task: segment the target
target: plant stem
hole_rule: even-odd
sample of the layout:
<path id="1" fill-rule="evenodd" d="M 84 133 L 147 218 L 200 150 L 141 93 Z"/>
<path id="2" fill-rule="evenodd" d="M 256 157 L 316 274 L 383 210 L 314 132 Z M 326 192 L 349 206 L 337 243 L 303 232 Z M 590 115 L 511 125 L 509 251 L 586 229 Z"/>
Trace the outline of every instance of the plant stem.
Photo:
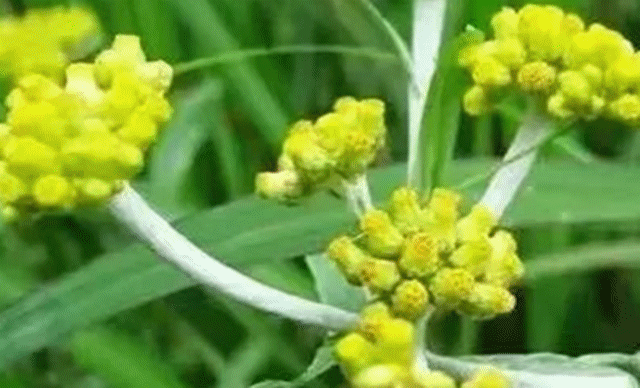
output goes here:
<path id="1" fill-rule="evenodd" d="M 414 0 L 413 7 L 413 31 L 412 46 L 415 82 L 419 85 L 422 92 L 417 94 L 410 83 L 408 91 L 409 124 L 408 133 L 408 164 L 407 179 L 409 186 L 416 187 L 420 186 L 419 152 L 420 133 L 425 104 L 432 79 L 436 69 L 437 57 L 441 41 L 446 4 L 446 0 Z"/>
<path id="2" fill-rule="evenodd" d="M 333 330 L 342 330 L 351 326 L 357 321 L 357 315 L 331 306 L 314 302 L 274 289 L 246 276 L 206 254 L 174 229 L 170 224 L 148 206 L 148 204 L 128 185 L 110 201 L 109 209 L 116 218 L 128 227 L 144 241 L 161 257 L 197 281 L 240 302 L 264 311 L 272 313 L 304 323 L 321 326 Z"/>
<path id="3" fill-rule="evenodd" d="M 231 62 L 236 62 L 256 57 L 276 55 L 303 54 L 328 53 L 366 57 L 374 59 L 397 61 L 401 60 L 398 55 L 390 52 L 385 52 L 372 48 L 354 47 L 330 45 L 288 45 L 269 48 L 254 48 L 232 51 L 209 57 L 199 59 L 174 65 L 174 73 L 178 75 L 193 71 Z"/>
<path id="4" fill-rule="evenodd" d="M 504 160 L 516 159 L 502 166 L 492 178 L 482 198 L 479 202 L 484 205 L 499 219 L 517 192 L 521 184 L 529 172 L 538 154 L 538 147 L 533 147 L 553 135 L 554 128 L 544 114 L 540 112 L 532 101 L 520 127 L 513 141 L 504 157 Z M 526 151 L 521 157 L 515 157 Z"/>
<path id="5" fill-rule="evenodd" d="M 427 343 L 427 335 L 428 323 L 432 315 L 435 310 L 431 307 L 424 315 L 417 320 L 415 325 L 414 352 L 414 360 L 413 367 L 414 371 L 429 371 L 429 362 L 426 356 Z"/>

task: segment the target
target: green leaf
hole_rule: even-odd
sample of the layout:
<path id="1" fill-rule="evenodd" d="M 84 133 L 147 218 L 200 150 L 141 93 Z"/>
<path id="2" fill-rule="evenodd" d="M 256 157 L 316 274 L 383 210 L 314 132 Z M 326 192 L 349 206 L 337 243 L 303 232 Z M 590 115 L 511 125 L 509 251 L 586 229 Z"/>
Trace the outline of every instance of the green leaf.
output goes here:
<path id="1" fill-rule="evenodd" d="M 53 343 L 60 338 L 88 325 L 108 318 L 121 312 L 194 285 L 192 281 L 170 266 L 159 260 L 141 244 L 135 244 L 128 248 L 107 254 L 73 273 L 23 298 L 0 314 L 0 367 Z M 346 209 L 344 202 L 325 195 L 317 195 L 303 201 L 298 207 L 288 207 L 264 200 L 249 198 L 212 209 L 176 223 L 177 228 L 199 246 L 230 264 L 243 266 L 320 252 L 331 238 L 341 232 L 348 232 L 356 220 Z M 586 167 L 572 163 L 545 163 L 534 168 L 529 183 L 507 215 L 508 225 L 515 226 L 568 222 L 631 220 L 640 218 L 640 184 L 636 178 L 640 175 L 640 168 L 603 164 Z M 371 172 L 373 198 L 383 199 L 405 178 L 404 166 L 394 166 Z M 491 161 L 466 161 L 454 163 L 457 180 L 462 180 L 492 166 Z M 576 201 L 587 192 L 598 201 Z"/>
<path id="2" fill-rule="evenodd" d="M 186 387 L 178 379 L 169 365 L 165 364 L 157 357 L 151 354 L 144 346 L 125 334 L 112 329 L 102 328 L 98 328 L 81 332 L 74 336 L 71 342 L 72 352 L 77 363 L 86 369 L 98 374 L 108 381 L 112 387 L 133 388 L 140 387 L 181 388 Z"/>
<path id="3" fill-rule="evenodd" d="M 337 365 L 337 363 L 333 354 L 333 343 L 327 343 L 318 349 L 312 362 L 304 373 L 294 380 L 290 382 L 282 381 L 265 381 L 254 385 L 250 388 L 298 388 L 303 386 L 326 372 L 331 368 Z"/>
<path id="4" fill-rule="evenodd" d="M 422 176 L 422 187 L 424 193 L 429 193 L 432 188 L 440 186 L 450 163 L 455 145 L 460 121 L 462 94 L 467 83 L 464 73 L 458 64 L 457 56 L 464 39 L 455 37 L 462 28 L 465 2 L 448 2 L 446 10 L 444 28 L 438 64 L 432 85 L 425 103 L 424 115 L 422 119 L 419 145 Z"/>
<path id="5" fill-rule="evenodd" d="M 320 301 L 350 311 L 359 312 L 366 301 L 363 289 L 352 285 L 347 282 L 344 276 L 334 263 L 329 261 L 325 254 L 306 255 L 306 262 L 314 278 L 317 291 Z"/>
<path id="6" fill-rule="evenodd" d="M 252 66 L 244 63 L 239 63 L 233 66 L 227 66 L 221 69 L 223 73 L 230 82 L 230 86 L 241 101 L 245 111 L 249 112 L 253 122 L 260 129 L 262 134 L 272 148 L 276 149 L 280 147 L 280 143 L 288 121 L 287 117 L 280 103 L 270 91 L 264 81 Z M 229 31 L 223 20 L 210 3 L 205 0 L 193 0 L 186 2 L 182 0 L 172 0 L 171 2 L 181 18 L 190 28 L 196 42 L 207 50 L 208 54 L 223 51 L 235 50 L 239 49 L 239 44 Z"/>
<path id="7" fill-rule="evenodd" d="M 525 355 L 506 355 L 472 356 L 457 359 L 428 353 L 427 357 L 431 366 L 444 371 L 460 379 L 467 379 L 477 370 L 488 365 L 496 366 L 508 375 L 517 387 L 554 388 L 576 387 L 589 388 L 638 388 L 637 376 L 640 371 L 640 364 L 637 355 L 608 354 L 598 355 L 591 355 L 574 358 L 558 354 L 544 353 Z"/>

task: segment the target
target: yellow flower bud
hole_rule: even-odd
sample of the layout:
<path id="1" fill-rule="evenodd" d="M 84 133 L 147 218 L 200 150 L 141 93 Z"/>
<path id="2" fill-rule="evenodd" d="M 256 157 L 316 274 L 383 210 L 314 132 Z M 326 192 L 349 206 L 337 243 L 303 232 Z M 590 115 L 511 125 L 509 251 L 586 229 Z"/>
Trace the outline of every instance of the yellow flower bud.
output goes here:
<path id="1" fill-rule="evenodd" d="M 621 56 L 616 60 L 606 69 L 605 76 L 605 86 L 616 95 L 627 92 L 632 92 L 637 91 L 640 86 L 640 57 L 637 53 L 633 55 L 625 55 Z"/>
<path id="2" fill-rule="evenodd" d="M 472 291 L 475 282 L 471 273 L 464 269 L 458 268 L 442 268 L 431 280 L 429 289 L 433 295 L 435 303 L 440 306 L 446 308 L 455 308 L 462 302 L 468 298 Z"/>
<path id="3" fill-rule="evenodd" d="M 588 106 L 591 102 L 592 91 L 591 86 L 584 75 L 577 71 L 563 71 L 559 76 L 560 89 L 568 102 L 576 106 Z"/>
<path id="4" fill-rule="evenodd" d="M 494 32 L 494 36 L 498 39 L 503 39 L 517 37 L 518 33 L 518 27 L 519 19 L 518 15 L 514 9 L 509 7 L 503 7 L 501 11 L 493 15 L 491 21 L 491 25 Z"/>
<path id="5" fill-rule="evenodd" d="M 293 126 L 283 146 L 283 153 L 289 156 L 299 170 L 300 174 L 311 182 L 315 183 L 326 179 L 329 175 L 334 163 L 329 157 L 326 151 L 318 145 L 318 136 L 313 130 L 312 122 L 307 121 L 300 121 Z"/>
<path id="6" fill-rule="evenodd" d="M 338 341 L 334 347 L 334 352 L 336 357 L 349 375 L 353 376 L 371 365 L 373 361 L 374 350 L 374 346 L 361 335 L 357 333 L 349 333 Z"/>
<path id="7" fill-rule="evenodd" d="M 78 195 L 77 200 L 82 203 L 93 204 L 98 203 L 108 198 L 119 188 L 117 182 L 109 182 L 95 178 L 87 178 L 85 179 L 75 179 L 73 183 Z"/>
<path id="8" fill-rule="evenodd" d="M 461 200 L 460 195 L 450 190 L 439 188 L 435 188 L 432 193 L 425 216 L 425 221 L 424 230 L 428 231 L 438 242 L 440 250 L 447 251 L 453 249 L 456 239 L 456 232 L 455 223 L 459 217 L 458 207 Z"/>
<path id="9" fill-rule="evenodd" d="M 476 61 L 472 69 L 472 76 L 474 81 L 478 84 L 487 87 L 496 87 L 505 86 L 511 83 L 511 75 L 509 71 L 509 68 L 491 56 L 480 56 Z"/>
<path id="10" fill-rule="evenodd" d="M 495 58 L 504 65 L 512 69 L 517 69 L 525 63 L 526 57 L 526 52 L 521 42 L 515 38 L 510 38 L 506 39 L 495 41 L 495 46 L 493 56 Z"/>
<path id="11" fill-rule="evenodd" d="M 526 92 L 540 92 L 545 93 L 549 91 L 555 83 L 556 77 L 556 68 L 543 61 L 536 61 L 528 63 L 521 67 L 518 73 L 517 78 L 518 83 L 522 90 Z"/>
<path id="12" fill-rule="evenodd" d="M 353 380 L 353 388 L 390 388 L 403 387 L 402 382 L 406 377 L 408 373 L 407 368 L 401 366 L 396 364 L 380 364 L 365 369 L 356 376 Z"/>
<path id="13" fill-rule="evenodd" d="M 630 42 L 625 39 L 620 33 L 609 29 L 600 24 L 595 23 L 590 25 L 587 31 L 581 32 L 574 35 L 567 46 L 564 57 L 564 61 L 567 66 L 571 68 L 577 68 L 587 63 L 592 64 L 604 69 L 611 63 L 615 61 L 622 56 L 633 54 L 633 48 Z"/>
<path id="14" fill-rule="evenodd" d="M 475 373 L 473 377 L 468 381 L 462 384 L 461 388 L 511 388 L 512 384 L 508 377 L 503 373 L 492 367 L 485 367 Z"/>
<path id="15" fill-rule="evenodd" d="M 486 236 L 478 239 L 465 242 L 453 252 L 449 258 L 450 262 L 457 267 L 464 268 L 476 277 L 484 273 L 487 263 L 491 256 L 492 248 L 488 238 Z"/>
<path id="16" fill-rule="evenodd" d="M 400 275 L 397 267 L 395 263 L 391 261 L 368 257 L 362 262 L 359 268 L 359 275 L 360 281 L 374 292 L 381 292 L 390 291 L 400 280 Z"/>
<path id="17" fill-rule="evenodd" d="M 4 166 L 0 174 L 0 200 L 3 204 L 12 203 L 17 201 L 27 194 L 27 188 L 24 182 L 19 178 L 6 172 Z"/>
<path id="18" fill-rule="evenodd" d="M 488 319 L 500 314 L 510 313 L 515 307 L 516 303 L 516 299 L 507 289 L 497 286 L 480 283 L 476 283 L 473 288 L 471 293 L 465 301 L 460 307 L 461 311 L 478 319 Z"/>
<path id="19" fill-rule="evenodd" d="M 392 296 L 393 309 L 395 313 L 404 318 L 412 320 L 420 316 L 425 312 L 429 302 L 429 295 L 424 285 L 419 280 L 404 280 L 396 288 Z"/>
<path id="20" fill-rule="evenodd" d="M 564 12 L 559 8 L 555 6 L 545 6 L 528 4 L 519 10 L 519 36 L 527 48 L 532 59 L 539 60 L 554 61 L 561 57 L 566 35 L 562 28 L 564 20 Z"/>
<path id="21" fill-rule="evenodd" d="M 18 137 L 9 142 L 3 150 L 3 155 L 7 163 L 7 170 L 11 173 L 23 178 L 32 178 L 42 174 L 57 173 L 60 169 L 60 164 L 56 150 L 49 146 L 39 142 L 31 137 Z"/>
<path id="22" fill-rule="evenodd" d="M 33 188 L 33 197 L 40 206 L 45 207 L 60 207 L 71 204 L 74 198 L 74 190 L 68 180 L 58 175 L 46 175 L 38 178 L 35 182 Z"/>
<path id="23" fill-rule="evenodd" d="M 439 253 L 438 241 L 429 233 L 421 232 L 409 237 L 403 251 L 398 264 L 405 274 L 411 277 L 425 277 L 434 274 L 442 265 Z"/>
<path id="24" fill-rule="evenodd" d="M 381 326 L 387 321 L 391 319 L 391 316 L 389 308 L 384 302 L 376 302 L 365 307 L 360 313 L 359 330 L 368 340 L 376 342 L 380 336 Z"/>
<path id="25" fill-rule="evenodd" d="M 333 240 L 329 245 L 327 249 L 327 254 L 328 258 L 335 262 L 350 283 L 358 285 L 360 284 L 360 269 L 364 261 L 370 257 L 353 243 L 349 237 L 345 236 L 341 236 Z"/>
<path id="26" fill-rule="evenodd" d="M 420 371 L 415 374 L 414 379 L 417 384 L 417 387 L 422 388 L 456 388 L 456 384 L 454 379 L 441 371 L 437 371 L 434 370 L 430 371 Z"/>
<path id="27" fill-rule="evenodd" d="M 568 119 L 574 117 L 576 114 L 576 112 L 568 107 L 567 101 L 562 93 L 557 93 L 549 97 L 547 104 L 547 109 L 550 114 L 560 119 Z"/>
<path id="28" fill-rule="evenodd" d="M 473 116 L 478 116 L 487 112 L 491 110 L 491 103 L 488 96 L 487 91 L 483 87 L 478 85 L 474 85 L 466 91 L 463 97 L 463 107 L 466 113 Z"/>
<path id="29" fill-rule="evenodd" d="M 376 349 L 376 359 L 383 363 L 391 362 L 392 363 L 397 363 L 401 365 L 409 365 L 412 358 L 413 352 L 414 327 L 412 323 L 403 319 L 396 318 L 384 321 L 380 327 L 379 335 L 375 343 Z"/>
<path id="30" fill-rule="evenodd" d="M 360 228 L 365 235 L 368 249 L 373 255 L 385 257 L 396 257 L 400 252 L 404 240 L 402 235 L 398 229 L 393 225 L 389 216 L 386 212 L 379 210 L 370 210 L 364 215 L 360 221 Z"/>
<path id="31" fill-rule="evenodd" d="M 422 212 L 418 203 L 417 193 L 413 189 L 406 187 L 400 187 L 393 192 L 389 204 L 389 213 L 396 227 L 405 235 L 417 232 L 421 226 L 422 216 Z"/>
<path id="32" fill-rule="evenodd" d="M 486 281 L 492 284 L 503 287 L 508 287 L 515 281 L 520 279 L 524 273 L 524 266 L 517 255 L 516 251 L 517 249 L 516 242 L 510 233 L 501 230 L 496 232 L 490 241 L 492 247 L 491 256 L 487 264 L 485 277 Z"/>
<path id="33" fill-rule="evenodd" d="M 290 200 L 299 197 L 304 192 L 298 175 L 295 171 L 287 170 L 277 172 L 267 172 L 259 173 L 256 177 L 256 193 L 266 198 L 271 198 L 283 201 Z"/>
<path id="34" fill-rule="evenodd" d="M 342 157 L 345 151 L 346 142 L 346 138 L 348 131 L 348 127 L 349 123 L 345 121 L 344 116 L 337 113 L 329 113 L 320 117 L 316 122 L 314 128 L 318 135 L 318 144 L 326 150 L 330 158 L 334 159 L 338 159 Z"/>
<path id="35" fill-rule="evenodd" d="M 636 124 L 640 122 L 640 97 L 635 94 L 624 94 L 617 99 L 611 102 L 608 109 L 612 117 L 629 123 Z"/>
<path id="36" fill-rule="evenodd" d="M 123 140 L 143 150 L 156 140 L 158 130 L 158 126 L 144 110 L 140 107 L 132 112 L 127 121 L 117 132 L 118 136 Z"/>
<path id="37" fill-rule="evenodd" d="M 465 217 L 459 220 L 456 226 L 458 239 L 462 242 L 476 240 L 486 237 L 497 224 L 497 220 L 496 218 L 487 207 L 481 204 L 475 204 L 470 213 Z"/>

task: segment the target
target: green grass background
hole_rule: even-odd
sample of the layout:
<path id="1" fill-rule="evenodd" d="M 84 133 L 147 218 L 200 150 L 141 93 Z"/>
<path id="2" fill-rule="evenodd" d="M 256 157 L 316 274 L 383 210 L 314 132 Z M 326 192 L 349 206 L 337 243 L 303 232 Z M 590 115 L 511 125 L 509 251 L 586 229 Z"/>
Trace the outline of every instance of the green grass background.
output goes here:
<path id="1" fill-rule="evenodd" d="M 266 379 L 292 379 L 305 369 L 322 340 L 322 332 L 258 312 L 201 289 L 158 261 L 102 209 L 86 209 L 69 214 L 41 216 L 0 230 L 0 387 L 198 387 L 241 388 Z M 338 96 L 379 97 L 388 104 L 389 144 L 377 162 L 383 167 L 406 160 L 407 106 L 405 76 L 398 61 L 324 53 L 267 56 L 218 64 L 205 70 L 178 75 L 170 96 L 176 113 L 151 151 L 148 168 L 134 184 L 153 205 L 197 242 L 254 277 L 309 298 L 317 298 L 312 277 L 302 256 L 318 250 L 339 230 L 352 224 L 342 203 L 326 195 L 311 199 L 292 209 L 250 198 L 255 172 L 273 168 L 287 124 L 325 112 Z M 640 133 L 602 121 L 584 124 L 545 148 L 542 163 L 505 221 L 519 237 L 521 255 L 532 273 L 517 290 L 518 308 L 513 314 L 481 323 L 450 316 L 437 317 L 432 327 L 431 348 L 452 355 L 500 353 L 555 352 L 574 355 L 597 352 L 636 352 L 640 345 Z M 140 34 L 147 56 L 174 64 L 244 49 L 296 45 L 341 45 L 393 52 L 393 47 L 383 29 L 363 11 L 358 0 L 92 0 L 84 1 L 12 0 L 3 2 L 5 12 L 62 4 L 85 4 L 98 13 L 108 40 L 116 33 Z M 442 104 L 435 104 L 438 130 L 458 132 L 457 138 L 444 136 L 444 145 L 458 160 L 442 176 L 441 183 L 452 186 L 491 167 L 488 158 L 502 156 L 515 130 L 520 109 L 516 101 L 494 115 L 471 119 L 450 102 L 460 100 L 455 86 L 437 95 Z M 620 31 L 640 47 L 640 3 L 636 0 L 547 0 Z M 453 35 L 467 22 L 485 30 L 491 14 L 504 5 L 522 5 L 498 0 L 457 0 L 448 26 Z M 373 0 L 374 4 L 408 42 L 410 33 L 410 0 Z M 380 198 L 402 179 L 402 167 L 374 172 L 374 192 Z M 340 387 L 344 382 L 335 368 L 308 387 Z M 442 85 L 466 83 L 463 73 L 452 72 Z M 469 191 L 472 198 L 482 187 Z"/>

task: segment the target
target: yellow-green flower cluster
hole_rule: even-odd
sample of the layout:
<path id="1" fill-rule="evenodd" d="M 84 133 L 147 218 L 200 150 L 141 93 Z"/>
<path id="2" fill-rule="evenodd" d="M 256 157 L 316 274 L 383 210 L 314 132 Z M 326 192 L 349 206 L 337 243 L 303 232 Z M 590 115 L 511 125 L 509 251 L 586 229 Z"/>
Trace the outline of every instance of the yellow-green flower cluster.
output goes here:
<path id="1" fill-rule="evenodd" d="M 106 199 L 143 168 L 145 150 L 156 138 L 160 125 L 170 118 L 171 108 L 164 95 L 171 83 L 173 69 L 163 61 L 150 62 L 146 60 L 137 37 L 122 35 L 116 37 L 112 47 L 99 54 L 94 63 L 76 63 L 67 68 L 66 83 L 63 87 L 42 75 L 34 74 L 21 78 L 5 100 L 9 109 L 7 122 L 0 125 L 0 201 L 6 216 L 15 214 L 17 210 L 65 208 L 84 203 L 93 203 Z"/>
<path id="2" fill-rule="evenodd" d="M 260 195 L 281 200 L 286 200 L 298 197 L 316 188 L 330 184 L 337 178 L 351 180 L 363 172 L 374 160 L 378 152 L 385 142 L 386 128 L 384 121 L 384 103 L 376 99 L 367 99 L 359 101 L 351 97 L 344 97 L 337 100 L 333 107 L 333 111 L 322 116 L 314 122 L 305 120 L 299 121 L 292 126 L 283 145 L 283 150 L 278 162 L 278 171 L 259 173 L 256 179 L 256 190 Z"/>
<path id="3" fill-rule="evenodd" d="M 551 115 L 560 119 L 607 117 L 633 125 L 640 124 L 640 53 L 619 33 L 597 23 L 586 26 L 581 18 L 552 5 L 533 5 L 529 4 L 517 11 L 511 8 L 504 8 L 493 16 L 491 23 L 495 39 L 483 41 L 476 41 L 462 49 L 459 55 L 459 63 L 470 71 L 474 84 L 464 95 L 464 108 L 469 114 L 478 115 L 490 110 L 504 90 L 510 87 L 535 96 L 543 102 Z"/>
<path id="4" fill-rule="evenodd" d="M 353 388 L 458 388 L 456 381 L 445 373 L 440 371 L 417 370 L 414 366 L 414 327 L 412 323 L 400 318 L 395 318 L 385 303 L 377 302 L 366 307 L 362 312 L 358 327 L 340 339 L 334 347 L 334 353 Z M 492 368 L 481 368 L 469 381 L 462 383 L 461 388 L 511 388 L 511 383 L 502 373 Z"/>
<path id="5" fill-rule="evenodd" d="M 512 311 L 515 305 L 515 298 L 508 290 L 509 286 L 523 275 L 523 266 L 516 252 L 516 244 L 511 234 L 503 230 L 495 230 L 496 219 L 484 206 L 475 205 L 467 216 L 459 218 L 460 195 L 446 189 L 435 189 L 426 207 L 420 207 L 416 192 L 403 186 L 393 193 L 388 205 L 388 211 L 373 209 L 364 214 L 360 220 L 360 237 L 341 236 L 335 239 L 328 245 L 327 256 L 334 261 L 351 283 L 365 286 L 376 298 L 389 304 L 395 316 L 413 320 L 422 315 L 430 305 L 445 310 L 454 310 L 481 319 Z"/>
<path id="6" fill-rule="evenodd" d="M 64 71 L 69 62 L 70 57 L 97 38 L 100 33 L 98 18 L 91 12 L 83 8 L 74 7 L 68 8 L 56 7 L 54 8 L 28 10 L 22 17 L 9 16 L 0 20 L 0 73 L 11 76 L 16 80 L 25 75 L 36 73 L 45 75 L 60 81 L 64 76 Z"/>

